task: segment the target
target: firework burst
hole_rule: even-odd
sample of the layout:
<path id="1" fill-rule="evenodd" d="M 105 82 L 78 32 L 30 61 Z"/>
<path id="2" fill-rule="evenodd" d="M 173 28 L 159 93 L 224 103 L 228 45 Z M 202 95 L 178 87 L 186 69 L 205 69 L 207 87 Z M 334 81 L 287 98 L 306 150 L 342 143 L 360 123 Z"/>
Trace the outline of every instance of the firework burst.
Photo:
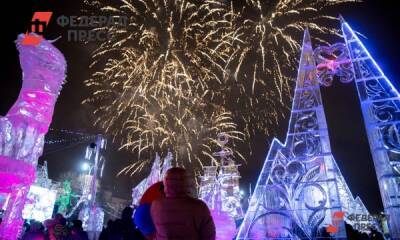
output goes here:
<path id="1" fill-rule="evenodd" d="M 343 3 L 355 1 L 351 0 L 314 0 L 310 1 L 304 0 L 247 0 L 243 1 L 230 1 L 231 21 L 236 34 L 240 40 L 236 42 L 238 51 L 231 56 L 229 63 L 230 76 L 226 85 L 230 86 L 231 93 L 222 93 L 225 102 L 234 102 L 229 109 L 236 116 L 241 116 L 243 123 L 239 124 L 247 136 L 252 136 L 258 132 L 263 132 L 267 135 L 273 133 L 279 121 L 286 117 L 290 106 L 288 106 L 292 95 L 291 91 L 297 65 L 297 58 L 301 37 L 306 27 L 315 33 L 317 42 L 326 43 L 323 38 L 338 34 L 337 29 L 328 27 L 336 24 L 337 18 L 325 14 L 330 8 Z"/>
<path id="2" fill-rule="evenodd" d="M 183 0 L 165 1 L 153 0 L 155 1 L 122 1 L 118 7 L 102 6 L 100 2 L 91 3 L 106 13 L 128 16 L 130 24 L 127 28 L 112 25 L 108 30 L 113 38 L 102 44 L 93 54 L 93 68 L 100 67 L 86 83 L 93 91 L 93 95 L 84 102 L 97 102 L 100 106 L 96 112 L 99 118 L 95 123 L 121 141 L 121 148 L 126 148 L 139 153 L 171 150 L 175 151 L 175 157 L 180 164 L 196 162 L 201 165 L 206 159 L 212 159 L 211 148 L 216 142 L 213 138 L 220 132 L 226 132 L 233 138 L 240 140 L 242 134 L 238 131 L 230 112 L 220 104 L 207 102 L 213 95 L 209 86 L 215 82 L 221 82 L 225 74 L 226 64 L 231 47 L 232 35 L 224 29 L 229 25 L 224 19 L 222 5 L 211 1 L 195 4 Z M 139 160 L 122 171 L 126 172 L 139 170 L 148 162 Z"/>
<path id="3" fill-rule="evenodd" d="M 319 0 L 309 1 L 277 0 L 273 1 L 265 0 L 228 1 L 210 0 L 199 1 L 177 0 L 122 0 L 110 5 L 101 1 L 87 2 L 88 9 L 99 9 L 103 14 L 128 16 L 129 26 L 110 26 L 105 28 L 111 38 L 99 46 L 93 53 L 92 78 L 86 81 L 86 85 L 91 89 L 92 95 L 84 101 L 99 106 L 96 112 L 98 119 L 96 123 L 121 142 L 121 148 L 131 149 L 139 154 L 139 160 L 124 168 L 122 172 L 133 173 L 142 169 L 149 161 L 140 156 L 146 153 L 146 159 L 152 159 L 151 153 L 171 149 L 180 165 L 195 163 L 200 166 L 209 159 L 214 160 L 211 153 L 216 145 L 215 137 L 221 132 L 226 132 L 232 139 L 243 140 L 261 130 L 268 135 L 271 131 L 286 114 L 291 94 L 291 76 L 296 66 L 296 59 L 301 33 L 307 25 L 312 31 L 323 34 L 338 34 L 334 29 L 318 25 L 317 22 L 329 22 L 337 19 L 323 14 L 323 11 L 332 6 L 353 0 Z"/>

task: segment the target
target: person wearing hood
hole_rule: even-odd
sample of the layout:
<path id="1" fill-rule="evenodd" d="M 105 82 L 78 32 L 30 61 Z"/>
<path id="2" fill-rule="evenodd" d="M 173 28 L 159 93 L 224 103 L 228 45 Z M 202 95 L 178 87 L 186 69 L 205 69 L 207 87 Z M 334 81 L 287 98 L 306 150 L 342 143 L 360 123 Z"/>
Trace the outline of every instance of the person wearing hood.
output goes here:
<path id="1" fill-rule="evenodd" d="M 178 240 L 215 240 L 216 235 L 214 223 L 208 207 L 204 202 L 191 196 L 194 185 L 190 179 L 185 169 L 176 167 L 168 170 L 166 173 L 164 180 L 164 189 L 166 197 L 155 200 L 151 206 L 151 216 L 156 229 L 156 240 L 167 240 L 171 239 Z"/>

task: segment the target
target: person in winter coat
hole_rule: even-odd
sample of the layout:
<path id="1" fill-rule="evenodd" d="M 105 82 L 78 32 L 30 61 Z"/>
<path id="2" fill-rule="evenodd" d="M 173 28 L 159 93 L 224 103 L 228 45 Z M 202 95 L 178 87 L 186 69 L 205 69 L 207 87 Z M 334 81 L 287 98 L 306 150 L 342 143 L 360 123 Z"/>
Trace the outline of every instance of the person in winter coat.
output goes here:
<path id="1" fill-rule="evenodd" d="M 151 216 L 156 229 L 156 240 L 215 240 L 215 226 L 209 210 L 206 204 L 201 200 L 191 197 L 191 190 L 194 186 L 194 182 L 190 180 L 185 169 L 181 168 L 172 168 L 167 171 L 164 180 L 164 189 L 166 197 L 153 201 L 151 208 Z"/>

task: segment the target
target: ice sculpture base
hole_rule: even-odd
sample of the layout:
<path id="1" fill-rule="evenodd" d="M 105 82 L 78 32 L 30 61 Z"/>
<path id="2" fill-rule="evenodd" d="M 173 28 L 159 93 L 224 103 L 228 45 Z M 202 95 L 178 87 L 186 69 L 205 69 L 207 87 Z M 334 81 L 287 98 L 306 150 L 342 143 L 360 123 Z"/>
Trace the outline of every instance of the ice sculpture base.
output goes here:
<path id="1" fill-rule="evenodd" d="M 0 239 L 3 240 L 17 239 L 22 230 L 23 220 L 20 214 L 24 206 L 25 199 L 29 189 L 29 187 L 33 182 L 35 178 L 35 167 L 29 163 L 21 161 L 16 161 L 10 158 L 4 156 L 0 156 L 0 193 L 7 195 L 7 204 L 5 207 L 7 210 L 4 215 L 0 227 Z"/>

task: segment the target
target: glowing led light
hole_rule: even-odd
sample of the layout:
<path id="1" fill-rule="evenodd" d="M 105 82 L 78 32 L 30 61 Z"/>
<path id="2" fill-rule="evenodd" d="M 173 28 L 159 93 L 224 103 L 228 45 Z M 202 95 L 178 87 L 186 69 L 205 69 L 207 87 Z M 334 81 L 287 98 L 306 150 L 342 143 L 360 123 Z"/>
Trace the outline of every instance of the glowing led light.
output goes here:
<path id="1" fill-rule="evenodd" d="M 84 164 L 83 162 L 81 167 L 83 171 L 88 171 L 90 167 L 90 164 L 88 162 L 84 162 Z"/>

